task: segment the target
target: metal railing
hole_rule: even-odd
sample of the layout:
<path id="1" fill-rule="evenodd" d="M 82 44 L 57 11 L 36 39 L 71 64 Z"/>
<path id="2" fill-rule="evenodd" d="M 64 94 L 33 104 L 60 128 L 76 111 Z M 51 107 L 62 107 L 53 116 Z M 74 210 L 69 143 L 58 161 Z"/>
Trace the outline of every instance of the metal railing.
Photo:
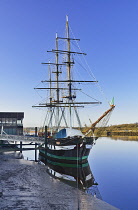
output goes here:
<path id="1" fill-rule="evenodd" d="M 22 141 L 35 142 L 39 142 L 43 143 L 44 142 L 44 138 L 42 137 L 27 136 L 25 136 L 21 135 L 23 136 L 15 135 L 1 134 L 0 136 L 0 140 L 13 141 Z"/>

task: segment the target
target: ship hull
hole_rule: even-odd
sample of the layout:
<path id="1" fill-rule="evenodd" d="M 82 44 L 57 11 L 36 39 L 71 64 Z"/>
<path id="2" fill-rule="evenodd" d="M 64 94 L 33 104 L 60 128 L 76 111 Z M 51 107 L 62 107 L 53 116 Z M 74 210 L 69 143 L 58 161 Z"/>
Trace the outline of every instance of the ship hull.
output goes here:
<path id="1" fill-rule="evenodd" d="M 48 140 L 47 144 L 40 148 L 39 152 L 40 156 L 44 158 L 48 158 L 51 162 L 52 161 L 63 163 L 83 163 L 87 162 L 88 157 L 93 144 L 93 140 L 91 137 L 91 142 L 89 138 L 89 144 L 85 141 L 84 143 L 84 140 L 77 138 L 73 138 L 75 139 L 60 139 L 53 141 Z"/>

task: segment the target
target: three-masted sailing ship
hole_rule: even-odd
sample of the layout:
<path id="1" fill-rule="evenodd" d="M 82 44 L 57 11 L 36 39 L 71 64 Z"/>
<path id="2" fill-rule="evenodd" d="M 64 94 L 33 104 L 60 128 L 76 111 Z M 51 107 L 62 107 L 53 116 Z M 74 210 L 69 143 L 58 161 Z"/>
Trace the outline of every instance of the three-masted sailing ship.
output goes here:
<path id="1" fill-rule="evenodd" d="M 40 155 L 45 157 L 46 156 L 49 160 L 59 162 L 73 163 L 77 161 L 81 163 L 86 162 L 91 148 L 94 142 L 99 136 L 95 126 L 104 118 L 109 115 L 114 108 L 114 104 L 111 105 L 109 109 L 88 128 L 82 133 L 82 126 L 78 111 L 79 108 L 84 108 L 85 105 L 101 104 L 101 101 L 77 101 L 77 93 L 80 90 L 76 84 L 97 83 L 97 80 L 81 80 L 73 79 L 73 71 L 75 63 L 73 57 L 75 55 L 85 55 L 85 53 L 72 50 L 71 43 L 75 41 L 79 41 L 79 39 L 73 38 L 70 37 L 70 29 L 69 24 L 68 17 L 66 17 L 66 32 L 65 37 L 59 37 L 56 33 L 56 48 L 47 52 L 55 54 L 55 62 L 50 61 L 46 63 L 41 63 L 48 66 L 49 74 L 49 79 L 42 81 L 43 84 L 47 84 L 48 86 L 37 88 L 35 89 L 43 89 L 49 92 L 48 101 L 32 107 L 43 107 L 47 109 L 49 116 L 47 119 L 46 124 L 48 128 L 48 132 L 47 141 L 40 149 Z M 61 40 L 66 43 L 66 49 L 60 49 L 59 41 Z M 75 114 L 78 126 L 73 127 L 73 118 Z M 64 58 L 62 62 L 58 57 L 63 56 Z M 94 135 L 95 129 L 98 135 Z M 63 80 L 62 75 L 66 77 Z M 65 68 L 66 70 L 66 76 L 65 73 Z"/>

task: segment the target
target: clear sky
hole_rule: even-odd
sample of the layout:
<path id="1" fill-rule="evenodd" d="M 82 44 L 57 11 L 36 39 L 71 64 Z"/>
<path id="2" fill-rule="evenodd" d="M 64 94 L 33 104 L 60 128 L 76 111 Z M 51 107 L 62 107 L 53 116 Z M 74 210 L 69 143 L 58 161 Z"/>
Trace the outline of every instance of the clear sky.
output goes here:
<path id="1" fill-rule="evenodd" d="M 40 100 L 39 95 L 32 89 L 43 80 L 45 76 L 45 72 L 41 63 L 46 59 L 46 51 L 52 49 L 54 45 L 55 33 L 63 34 L 65 23 L 65 16 L 68 15 L 71 27 L 76 37 L 81 39 L 80 46 L 87 55 L 86 59 L 101 87 L 109 101 L 114 95 L 116 107 L 111 117 L 109 124 L 134 123 L 138 121 L 138 99 L 137 95 L 138 87 L 138 0 L 68 0 L 70 1 L 61 0 L 0 0 L 0 100 L 0 111 L 20 111 L 25 113 L 24 126 L 40 126 L 42 117 L 46 113 L 31 107 Z M 108 107 L 108 103 L 107 106 L 101 111 L 105 111 Z M 106 103 L 104 98 L 102 102 Z"/>

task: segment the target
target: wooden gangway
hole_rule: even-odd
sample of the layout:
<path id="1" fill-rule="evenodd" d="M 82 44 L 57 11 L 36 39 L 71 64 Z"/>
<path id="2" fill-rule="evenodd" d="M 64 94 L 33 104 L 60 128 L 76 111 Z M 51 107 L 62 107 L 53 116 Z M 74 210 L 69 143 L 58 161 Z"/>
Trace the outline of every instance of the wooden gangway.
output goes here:
<path id="1" fill-rule="evenodd" d="M 44 138 L 42 137 L 28 136 L 20 135 L 22 136 L 18 135 L 12 135 L 4 134 L 0 134 L 0 140 L 11 142 L 10 141 L 14 142 L 12 141 L 26 142 L 41 143 L 45 142 L 44 141 Z"/>
<path id="2" fill-rule="evenodd" d="M 27 136 L 21 135 L 23 136 L 17 135 L 12 135 L 4 134 L 0 134 L 0 142 L 1 140 L 3 141 L 7 141 L 6 144 L 2 142 L 0 144 L 0 152 L 6 152 L 15 151 L 19 151 L 21 153 L 24 151 L 34 150 L 35 152 L 35 157 L 34 159 L 37 163 L 37 150 L 39 150 L 39 146 L 43 143 L 44 143 L 44 139 L 43 137 Z M 29 147 L 26 147 L 27 146 Z"/>

